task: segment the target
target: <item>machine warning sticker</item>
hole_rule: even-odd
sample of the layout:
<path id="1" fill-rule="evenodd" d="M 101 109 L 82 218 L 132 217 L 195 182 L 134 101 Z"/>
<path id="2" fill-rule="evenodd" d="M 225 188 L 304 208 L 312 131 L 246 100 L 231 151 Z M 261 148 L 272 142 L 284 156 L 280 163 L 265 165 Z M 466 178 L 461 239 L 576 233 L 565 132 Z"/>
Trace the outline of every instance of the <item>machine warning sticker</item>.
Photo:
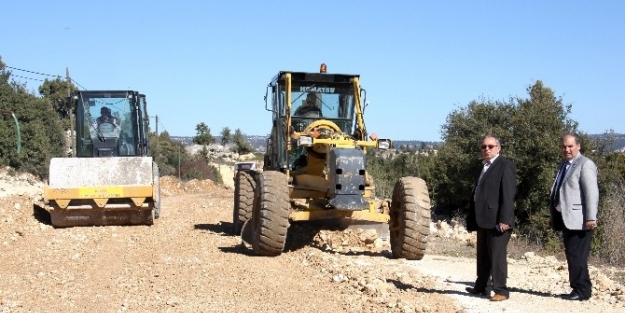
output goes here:
<path id="1" fill-rule="evenodd" d="M 123 187 L 109 187 L 107 188 L 81 188 L 79 191 L 79 196 L 82 198 L 98 198 L 102 199 L 107 198 L 123 197 Z"/>

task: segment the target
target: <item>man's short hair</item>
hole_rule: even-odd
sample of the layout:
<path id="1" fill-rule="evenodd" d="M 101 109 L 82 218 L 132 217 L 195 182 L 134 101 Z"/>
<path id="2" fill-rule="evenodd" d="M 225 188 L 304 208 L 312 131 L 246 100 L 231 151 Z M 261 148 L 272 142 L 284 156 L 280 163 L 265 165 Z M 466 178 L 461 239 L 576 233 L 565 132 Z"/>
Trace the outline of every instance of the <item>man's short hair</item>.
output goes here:
<path id="1" fill-rule="evenodd" d="M 576 144 L 579 145 L 581 141 L 580 136 L 576 133 L 572 132 L 568 132 L 568 133 L 563 134 L 560 139 L 560 143 L 562 143 L 563 142 L 565 138 L 570 137 L 574 138 Z"/>
<path id="2" fill-rule="evenodd" d="M 497 145 L 501 147 L 501 142 L 499 138 L 493 134 L 486 134 L 488 135 L 483 136 L 479 144 L 481 145 L 482 142 L 487 138 L 491 138 L 495 139 Z"/>

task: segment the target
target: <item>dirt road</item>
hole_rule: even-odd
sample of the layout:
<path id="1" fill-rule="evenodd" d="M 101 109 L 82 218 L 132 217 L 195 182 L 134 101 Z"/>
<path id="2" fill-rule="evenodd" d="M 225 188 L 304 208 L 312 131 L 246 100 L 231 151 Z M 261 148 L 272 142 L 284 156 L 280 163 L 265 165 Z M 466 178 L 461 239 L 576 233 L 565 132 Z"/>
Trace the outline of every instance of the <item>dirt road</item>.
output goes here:
<path id="1" fill-rule="evenodd" d="M 539 267 L 519 263 L 511 265 L 511 285 L 514 289 L 511 300 L 500 303 L 491 303 L 486 299 L 467 295 L 463 290 L 473 278 L 474 266 L 471 259 L 458 259 L 429 255 L 421 261 L 390 260 L 388 246 L 358 243 L 358 238 L 366 237 L 363 233 L 325 232 L 315 235 L 306 233 L 309 228 L 293 226 L 291 231 L 304 231 L 298 235 L 290 233 L 289 252 L 274 258 L 256 257 L 231 234 L 232 190 L 206 182 L 193 181 L 185 184 L 169 179 L 162 183 L 164 190 L 162 217 L 152 226 L 51 228 L 45 211 L 33 207 L 30 193 L 0 193 L 0 312 L 317 312 L 483 312 L 487 311 L 526 312 L 536 311 L 549 312 L 599 310 L 605 312 L 623 311 L 622 291 L 614 290 L 604 298 L 598 297 L 583 303 L 571 303 L 553 297 L 553 287 L 539 287 L 538 281 L 544 279 Z M 41 187 L 40 183 L 31 183 L 33 190 Z M 12 182 L 0 190 L 11 190 Z M 527 284 L 535 280 L 537 289 Z M 40 196 L 34 195 L 36 203 Z"/>

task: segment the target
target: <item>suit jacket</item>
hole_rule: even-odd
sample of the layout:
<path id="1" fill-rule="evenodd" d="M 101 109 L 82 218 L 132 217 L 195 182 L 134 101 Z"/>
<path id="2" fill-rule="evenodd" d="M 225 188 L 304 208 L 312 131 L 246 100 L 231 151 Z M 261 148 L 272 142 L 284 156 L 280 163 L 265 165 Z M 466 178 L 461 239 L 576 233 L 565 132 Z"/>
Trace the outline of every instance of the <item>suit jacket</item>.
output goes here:
<path id="1" fill-rule="evenodd" d="M 475 199 L 471 203 L 467 221 L 467 231 L 475 231 L 479 228 L 486 229 L 494 229 L 496 224 L 501 223 L 509 224 L 512 229 L 515 225 L 514 208 L 514 201 L 516 193 L 516 165 L 511 161 L 499 155 L 492 163 L 484 174 L 481 181 L 478 190 L 474 187 L 471 200 Z M 481 169 L 476 178 L 476 187 Z"/>
<path id="2" fill-rule="evenodd" d="M 570 230 L 581 230 L 585 229 L 585 221 L 590 220 L 597 220 L 599 193 L 597 178 L 597 168 L 593 161 L 584 156 L 580 153 L 572 162 L 563 179 L 559 191 L 559 201 L 562 212 L 561 211 L 562 220 L 566 228 Z M 556 230 L 562 230 L 557 223 L 557 212 L 555 208 L 556 203 L 552 203 L 554 189 L 559 172 L 551 189 L 550 205 L 551 219 Z"/>

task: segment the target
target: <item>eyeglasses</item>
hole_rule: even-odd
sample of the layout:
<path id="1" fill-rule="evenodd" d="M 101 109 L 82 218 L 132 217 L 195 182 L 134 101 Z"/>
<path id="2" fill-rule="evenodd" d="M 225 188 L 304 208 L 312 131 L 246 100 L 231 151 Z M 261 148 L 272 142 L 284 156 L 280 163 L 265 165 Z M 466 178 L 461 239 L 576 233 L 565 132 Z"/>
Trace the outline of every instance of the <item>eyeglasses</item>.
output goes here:
<path id="1" fill-rule="evenodd" d="M 499 146 L 497 145 L 482 145 L 481 148 L 482 150 L 486 150 L 487 148 L 490 149 L 494 149 L 492 148 Z"/>

